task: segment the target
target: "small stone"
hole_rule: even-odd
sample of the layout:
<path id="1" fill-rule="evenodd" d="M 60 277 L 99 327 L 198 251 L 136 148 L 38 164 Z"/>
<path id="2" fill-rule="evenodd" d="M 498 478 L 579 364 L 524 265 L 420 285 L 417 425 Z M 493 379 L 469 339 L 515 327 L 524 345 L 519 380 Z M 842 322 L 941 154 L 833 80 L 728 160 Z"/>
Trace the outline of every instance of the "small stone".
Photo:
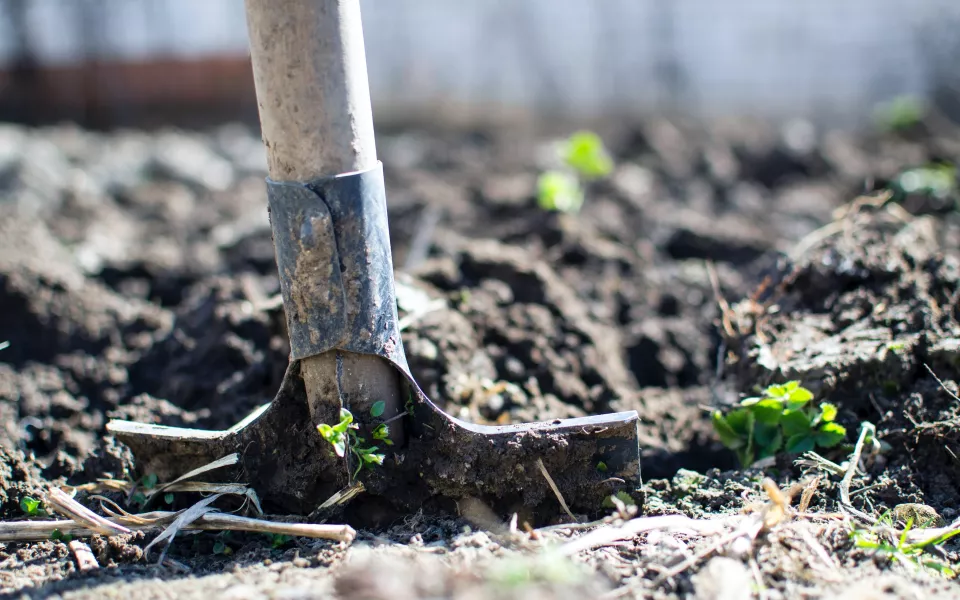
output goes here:
<path id="1" fill-rule="evenodd" d="M 695 590 L 695 599 L 700 600 L 747 600 L 752 598 L 753 580 L 747 567 L 739 560 L 726 557 L 716 557 L 708 562 L 704 568 L 692 577 Z"/>

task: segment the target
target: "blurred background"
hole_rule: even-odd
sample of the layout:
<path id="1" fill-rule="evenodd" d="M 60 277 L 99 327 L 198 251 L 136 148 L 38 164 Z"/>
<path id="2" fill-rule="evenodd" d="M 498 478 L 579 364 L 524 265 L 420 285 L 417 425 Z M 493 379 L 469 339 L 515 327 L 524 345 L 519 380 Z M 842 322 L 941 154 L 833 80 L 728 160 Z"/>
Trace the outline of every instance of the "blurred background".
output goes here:
<path id="1" fill-rule="evenodd" d="M 556 0 L 362 0 L 372 97 L 379 122 L 425 118 L 445 120 L 501 120 L 532 115 L 586 120 L 602 117 L 688 116 L 710 118 L 718 116 L 805 117 L 825 126 L 861 125 L 881 102 L 904 95 L 927 101 L 955 119 L 960 112 L 960 3 L 950 0 L 598 0 L 591 2 Z M 0 119 L 34 124 L 70 120 L 87 127 L 197 125 L 236 120 L 257 122 L 242 0 L 0 0 Z"/>

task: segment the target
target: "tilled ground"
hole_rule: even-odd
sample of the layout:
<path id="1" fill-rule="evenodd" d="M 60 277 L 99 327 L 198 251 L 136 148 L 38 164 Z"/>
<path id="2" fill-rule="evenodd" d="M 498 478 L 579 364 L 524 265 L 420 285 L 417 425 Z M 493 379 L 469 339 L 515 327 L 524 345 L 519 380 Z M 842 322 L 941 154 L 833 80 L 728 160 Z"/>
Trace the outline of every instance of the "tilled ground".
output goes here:
<path id="1" fill-rule="evenodd" d="M 883 206 L 867 201 L 846 205 L 863 192 L 885 188 L 905 170 L 939 160 L 960 161 L 960 133 L 941 125 L 882 135 L 817 132 L 799 123 L 780 129 L 743 121 L 701 126 L 655 121 L 603 131 L 618 164 L 613 176 L 591 186 L 579 215 L 547 214 L 532 196 L 550 137 L 524 128 L 462 132 L 399 129 L 378 140 L 385 167 L 401 316 L 417 313 L 403 333 L 406 351 L 419 385 L 451 413 L 474 422 L 507 423 L 631 409 L 640 413 L 647 515 L 683 513 L 698 519 L 731 515 L 767 498 L 759 484 L 765 474 L 786 486 L 818 470 L 782 456 L 762 469 L 741 470 L 713 436 L 708 407 L 727 406 L 764 384 L 795 378 L 838 407 L 853 442 L 860 421 L 874 422 L 885 451 L 866 457 L 854 482 L 854 506 L 875 516 L 902 503 L 924 503 L 949 521 L 957 517 L 960 360 L 957 192 L 899 194 Z M 275 394 L 287 364 L 288 349 L 265 205 L 262 148 L 254 133 L 237 125 L 202 133 L 177 132 L 96 134 L 66 127 L 33 130 L 0 126 L 0 340 L 11 342 L 0 354 L 0 519 L 21 519 L 20 499 L 53 484 L 79 484 L 122 473 L 129 459 L 103 432 L 108 418 L 225 429 Z M 463 517 L 416 514 L 362 534 L 351 548 L 300 539 L 279 544 L 253 534 L 179 536 L 168 553 L 181 567 L 157 566 L 143 555 L 144 534 L 90 541 L 102 570 L 81 575 L 64 543 L 0 544 L 0 590 L 15 595 L 282 598 L 550 597 L 738 597 L 865 596 L 957 593 L 953 582 L 855 548 L 847 521 L 802 518 L 776 525 L 745 552 L 689 531 L 647 533 L 566 558 L 547 551 L 576 532 L 483 532 Z M 837 512 L 839 476 L 824 475 L 811 504 L 821 516 Z M 734 306 L 722 316 L 707 263 L 715 265 L 721 293 Z M 847 459 L 849 444 L 825 454 L 838 463 Z"/>

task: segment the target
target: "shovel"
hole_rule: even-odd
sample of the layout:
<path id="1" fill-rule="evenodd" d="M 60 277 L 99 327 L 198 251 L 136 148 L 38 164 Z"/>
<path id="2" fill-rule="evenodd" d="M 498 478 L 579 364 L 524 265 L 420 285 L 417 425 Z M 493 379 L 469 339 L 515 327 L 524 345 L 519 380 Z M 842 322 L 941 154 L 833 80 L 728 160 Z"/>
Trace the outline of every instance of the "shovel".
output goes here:
<path id="1" fill-rule="evenodd" d="M 245 0 L 253 70 L 268 167 L 267 190 L 272 231 L 291 348 L 290 363 L 275 399 L 227 431 L 210 431 L 111 421 L 106 429 L 132 449 L 140 470 L 166 481 L 235 452 L 240 460 L 234 467 L 216 471 L 222 480 L 246 482 L 271 507 L 293 513 L 309 514 L 326 500 L 361 490 L 400 511 L 455 510 L 462 499 L 478 500 L 501 516 L 522 507 L 539 521 L 573 510 L 598 515 L 606 497 L 623 492 L 641 505 L 638 420 L 636 411 L 508 426 L 485 426 L 464 422 L 441 411 L 420 389 L 409 370 L 399 332 L 382 165 L 377 160 L 358 0 Z"/>

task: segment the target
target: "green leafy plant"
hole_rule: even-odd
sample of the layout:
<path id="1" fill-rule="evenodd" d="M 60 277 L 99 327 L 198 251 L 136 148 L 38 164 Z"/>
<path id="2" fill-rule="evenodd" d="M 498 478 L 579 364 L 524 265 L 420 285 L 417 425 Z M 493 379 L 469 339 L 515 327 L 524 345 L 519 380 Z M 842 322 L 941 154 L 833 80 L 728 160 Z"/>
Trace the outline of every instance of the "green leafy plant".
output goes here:
<path id="1" fill-rule="evenodd" d="M 538 205 L 545 210 L 575 213 L 579 211 L 584 201 L 582 182 L 606 176 L 613 170 L 613 161 L 597 134 L 587 131 L 580 131 L 575 133 L 559 145 L 558 156 L 563 168 L 550 170 L 541 174 L 537 183 Z"/>
<path id="2" fill-rule="evenodd" d="M 320 424 L 317 428 L 322 437 L 331 444 L 336 455 L 340 457 L 346 457 L 348 451 L 357 460 L 357 467 L 353 475 L 354 479 L 364 467 L 371 468 L 375 465 L 382 465 L 385 455 L 377 452 L 378 446 L 366 446 L 366 440 L 356 432 L 360 428 L 354 421 L 353 413 L 343 407 L 340 412 L 340 422 L 336 425 Z M 382 426 L 382 435 L 386 436 L 388 432 L 385 424 L 381 424 L 374 432 L 375 437 Z"/>
<path id="3" fill-rule="evenodd" d="M 829 403 L 822 403 L 817 407 L 808 406 L 814 395 L 795 380 L 779 385 L 772 385 L 766 388 L 761 396 L 742 400 L 740 406 L 726 414 L 718 410 L 713 413 L 712 417 L 715 430 L 724 445 L 737 453 L 741 465 L 748 466 L 757 460 L 772 456 L 782 450 L 795 454 L 811 451 L 816 447 L 829 448 L 838 445 L 846 437 L 846 428 L 834 422 L 837 415 L 837 407 Z"/>
<path id="4" fill-rule="evenodd" d="M 42 505 L 41 501 L 29 496 L 24 496 L 20 502 L 20 509 L 29 517 L 46 516 L 46 512 L 42 509 Z"/>
<path id="5" fill-rule="evenodd" d="M 849 534 L 858 548 L 870 550 L 893 561 L 910 565 L 917 569 L 928 569 L 950 578 L 957 577 L 956 566 L 948 563 L 941 559 L 927 555 L 926 550 L 942 544 L 960 533 L 960 529 L 953 529 L 941 534 L 916 542 L 908 543 L 907 539 L 913 525 L 913 518 L 908 520 L 902 532 L 898 536 L 893 524 L 893 516 L 889 512 L 880 517 L 876 526 L 868 530 L 855 528 Z"/>

